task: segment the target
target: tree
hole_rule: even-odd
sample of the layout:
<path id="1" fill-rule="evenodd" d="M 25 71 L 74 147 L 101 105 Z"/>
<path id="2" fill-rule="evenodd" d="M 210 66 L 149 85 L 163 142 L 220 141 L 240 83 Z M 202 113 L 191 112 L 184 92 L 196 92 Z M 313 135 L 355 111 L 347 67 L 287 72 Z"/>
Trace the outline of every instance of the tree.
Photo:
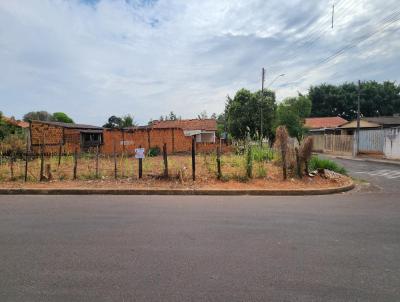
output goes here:
<path id="1" fill-rule="evenodd" d="M 114 115 L 110 117 L 109 118 L 106 124 L 103 125 L 104 128 L 122 128 L 123 122 L 122 118 L 118 117 Z"/>
<path id="2" fill-rule="evenodd" d="M 208 119 L 208 115 L 206 111 L 205 110 L 203 111 L 199 114 L 198 114 L 197 118 L 200 120 Z"/>
<path id="3" fill-rule="evenodd" d="M 304 96 L 300 95 L 297 97 L 292 97 L 286 99 L 278 105 L 277 114 L 277 125 L 283 125 L 287 128 L 289 135 L 296 138 L 300 142 L 307 130 L 304 126 L 304 122 L 305 118 L 309 116 L 311 111 L 311 100 Z"/>
<path id="4" fill-rule="evenodd" d="M 136 124 L 134 120 L 134 117 L 131 115 L 129 114 L 122 117 L 122 127 L 131 127 L 136 126 Z"/>
<path id="5" fill-rule="evenodd" d="M 52 120 L 59 122 L 68 123 L 74 123 L 74 121 L 66 114 L 62 112 L 56 112 L 52 114 Z"/>
<path id="6" fill-rule="evenodd" d="M 263 113 L 263 117 L 262 121 L 263 125 L 263 132 L 261 136 L 271 138 L 274 136 L 273 129 L 276 113 L 275 93 L 269 90 L 265 90 L 263 96 L 260 90 L 254 93 L 253 93 L 245 89 L 240 89 L 235 95 L 233 99 L 228 96 L 225 111 L 228 129 L 230 133 L 234 138 L 241 139 L 246 139 L 247 132 L 254 139 L 261 134 L 261 125 L 260 121 L 261 113 L 261 108 Z"/>
<path id="7" fill-rule="evenodd" d="M 340 85 L 334 85 L 324 84 L 310 87 L 308 95 L 312 102 L 312 107 L 311 116 L 316 117 L 335 116 L 339 116 L 349 120 L 355 119 L 357 115 L 358 84 L 352 83 L 344 83 Z M 360 89 L 361 96 L 360 101 L 360 108 L 362 115 L 371 117 L 376 116 L 390 116 L 394 113 L 400 113 L 400 85 L 396 85 L 395 82 L 388 81 L 381 83 L 374 81 L 361 82 Z"/>
<path id="8" fill-rule="evenodd" d="M 31 120 L 48 121 L 52 121 L 53 119 L 53 115 L 46 111 L 33 111 L 27 113 L 23 116 L 23 120 L 27 122 Z"/>

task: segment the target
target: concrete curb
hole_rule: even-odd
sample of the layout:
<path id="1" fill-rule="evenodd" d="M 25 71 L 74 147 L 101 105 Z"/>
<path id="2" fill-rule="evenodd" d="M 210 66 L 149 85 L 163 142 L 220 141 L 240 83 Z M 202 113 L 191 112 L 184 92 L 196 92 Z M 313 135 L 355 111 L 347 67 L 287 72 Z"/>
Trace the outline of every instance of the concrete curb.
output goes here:
<path id="1" fill-rule="evenodd" d="M 357 157 L 356 158 L 352 157 L 338 155 L 334 155 L 323 153 L 322 154 L 323 156 L 340 159 L 355 161 L 359 161 L 368 162 L 385 164 L 390 165 L 400 165 L 400 161 L 391 160 L 381 159 L 373 159 L 369 158 Z"/>
<path id="2" fill-rule="evenodd" d="M 333 188 L 315 189 L 273 190 L 254 189 L 244 190 L 229 190 L 207 189 L 50 189 L 19 189 L 15 188 L 9 189 L 0 189 L 0 195 L 214 195 L 218 196 L 227 195 L 245 195 L 268 196 L 290 196 L 313 195 L 322 195 L 346 192 L 352 190 L 355 186 L 354 181 L 353 183 L 340 187 Z"/>

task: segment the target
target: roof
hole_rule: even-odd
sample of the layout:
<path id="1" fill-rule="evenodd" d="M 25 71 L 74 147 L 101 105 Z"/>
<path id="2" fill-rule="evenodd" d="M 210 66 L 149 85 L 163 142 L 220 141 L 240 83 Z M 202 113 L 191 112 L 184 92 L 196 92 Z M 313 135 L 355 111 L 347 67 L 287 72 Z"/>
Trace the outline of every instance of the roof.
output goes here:
<path id="1" fill-rule="evenodd" d="M 392 126 L 400 125 L 400 116 L 382 116 L 380 117 L 363 117 L 362 119 L 370 122 L 378 124 L 383 126 L 387 125 L 388 126 Z"/>
<path id="2" fill-rule="evenodd" d="M 360 120 L 360 128 L 380 128 L 381 126 L 381 125 L 364 120 Z M 339 127 L 339 128 L 344 129 L 353 129 L 357 128 L 357 121 L 355 120 L 348 122 L 340 126 Z"/>
<path id="3" fill-rule="evenodd" d="M 3 116 L 2 115 L 2 119 L 8 123 L 9 124 L 23 128 L 29 128 L 29 123 L 24 121 L 18 120 L 13 119 L 15 118 L 11 118 Z"/>
<path id="4" fill-rule="evenodd" d="M 103 128 L 101 127 L 83 124 L 65 123 L 62 122 L 46 121 L 33 120 L 32 122 L 40 123 L 45 124 L 52 125 L 65 128 L 76 129 L 99 130 L 102 130 Z"/>
<path id="5" fill-rule="evenodd" d="M 312 129 L 329 128 L 335 128 L 347 122 L 348 121 L 338 116 L 336 117 L 318 117 L 306 118 L 305 121 L 305 127 Z"/>
<path id="6" fill-rule="evenodd" d="M 217 123 L 215 119 L 190 119 L 188 120 L 176 120 L 158 121 L 154 121 L 153 124 L 153 128 L 157 129 L 174 128 L 179 128 L 185 130 L 195 130 L 216 131 L 217 129 Z"/>

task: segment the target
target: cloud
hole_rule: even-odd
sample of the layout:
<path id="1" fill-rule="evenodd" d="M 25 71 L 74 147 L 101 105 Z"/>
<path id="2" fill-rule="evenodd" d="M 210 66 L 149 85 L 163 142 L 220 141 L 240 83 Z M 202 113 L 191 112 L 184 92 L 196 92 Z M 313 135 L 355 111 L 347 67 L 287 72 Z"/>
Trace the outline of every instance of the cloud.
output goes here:
<path id="1" fill-rule="evenodd" d="M 261 67 L 267 67 L 267 84 L 280 74 L 285 73 L 285 77 L 279 78 L 273 85 L 279 99 L 305 91 L 309 86 L 324 82 L 339 82 L 371 79 L 378 80 L 399 80 L 399 23 L 396 19 L 397 0 L 382 2 L 378 0 L 336 0 L 334 29 L 331 29 L 331 5 L 320 1 L 235 0 L 205 1 L 153 0 L 30 0 L 0 1 L 0 106 L 5 113 L 19 117 L 31 110 L 65 111 L 79 122 L 101 124 L 111 115 L 133 114 L 141 124 L 172 110 L 185 117 L 194 117 L 203 110 L 222 112 L 226 96 L 244 87 L 254 90 L 259 89 Z M 319 66 L 320 62 L 342 48 L 350 45 L 376 31 L 374 35 L 350 48 L 337 57 Z"/>

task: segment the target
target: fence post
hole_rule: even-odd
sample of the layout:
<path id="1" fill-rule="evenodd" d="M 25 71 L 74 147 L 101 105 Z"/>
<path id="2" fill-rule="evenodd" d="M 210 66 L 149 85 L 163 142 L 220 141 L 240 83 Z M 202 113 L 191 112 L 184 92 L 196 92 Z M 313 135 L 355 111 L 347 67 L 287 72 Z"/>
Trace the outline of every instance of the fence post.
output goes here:
<path id="1" fill-rule="evenodd" d="M 192 136 L 192 178 L 194 182 L 196 179 L 196 172 L 195 174 L 196 166 L 195 158 L 196 152 L 196 145 L 195 136 Z"/>
<path id="2" fill-rule="evenodd" d="M 167 150 L 167 145 L 168 144 L 164 143 L 163 148 L 163 153 L 164 169 L 164 177 L 167 178 L 169 177 L 168 169 L 168 165 Z"/>
<path id="3" fill-rule="evenodd" d="M 296 146 L 295 150 L 296 162 L 297 174 L 300 179 L 302 178 L 301 167 L 301 163 L 299 155 L 299 150 Z"/>
<path id="4" fill-rule="evenodd" d="M 138 168 L 139 178 L 140 179 L 142 178 L 143 170 L 142 172 L 143 167 L 142 162 L 142 158 L 138 158 L 138 162 L 139 164 Z M 139 148 L 141 148 L 141 145 L 139 145 Z"/>
<path id="5" fill-rule="evenodd" d="M 14 158 L 13 158 L 14 156 L 12 151 L 10 154 L 10 172 L 11 180 L 14 180 L 14 166 L 13 161 L 14 163 Z"/>
<path id="6" fill-rule="evenodd" d="M 77 166 L 78 162 L 77 164 L 78 160 L 77 161 L 78 154 L 77 147 L 75 147 L 74 154 L 74 160 L 73 175 L 73 179 L 76 180 L 77 178 Z"/>
<path id="7" fill-rule="evenodd" d="M 222 178 L 221 165 L 220 152 L 221 154 L 221 147 L 217 147 L 217 178 L 220 180 Z"/>
<path id="8" fill-rule="evenodd" d="M 99 145 L 97 145 L 96 148 L 96 178 L 100 177 L 99 176 Z"/>
<path id="9" fill-rule="evenodd" d="M 117 178 L 117 168 L 116 153 L 116 144 L 114 139 L 113 144 L 113 151 L 114 167 L 114 176 L 116 180 Z"/>
<path id="10" fill-rule="evenodd" d="M 62 144 L 61 140 L 59 145 L 58 160 L 58 168 L 60 167 L 61 161 L 62 148 Z"/>
<path id="11" fill-rule="evenodd" d="M 40 153 L 40 181 L 43 181 L 44 179 L 44 146 L 42 143 L 40 150 L 41 150 Z"/>
<path id="12" fill-rule="evenodd" d="M 25 166 L 24 177 L 24 181 L 27 182 L 28 165 L 28 155 L 29 149 L 28 140 L 28 136 L 27 138 L 26 150 L 25 155 Z"/>

